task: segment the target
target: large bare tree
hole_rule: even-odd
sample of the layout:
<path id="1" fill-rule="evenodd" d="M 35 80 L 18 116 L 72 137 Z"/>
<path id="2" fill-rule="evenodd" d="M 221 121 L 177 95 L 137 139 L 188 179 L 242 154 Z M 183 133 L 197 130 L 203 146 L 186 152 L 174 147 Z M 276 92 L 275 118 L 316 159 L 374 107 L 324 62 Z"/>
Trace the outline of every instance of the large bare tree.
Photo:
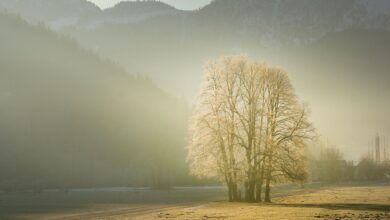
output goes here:
<path id="1" fill-rule="evenodd" d="M 307 113 L 296 97 L 293 88 L 287 75 L 283 70 L 272 68 L 264 63 L 258 63 L 245 56 L 234 56 L 232 57 L 223 57 L 214 61 L 210 61 L 206 68 L 204 80 L 192 121 L 192 135 L 188 157 L 192 173 L 197 176 L 218 177 L 225 182 L 228 188 L 229 201 L 240 200 L 240 188 L 244 190 L 246 202 L 261 201 L 262 188 L 265 183 L 265 201 L 270 202 L 270 187 L 272 182 L 289 181 L 304 181 L 306 175 L 303 151 L 306 139 L 310 137 L 312 128 L 307 119 Z"/>

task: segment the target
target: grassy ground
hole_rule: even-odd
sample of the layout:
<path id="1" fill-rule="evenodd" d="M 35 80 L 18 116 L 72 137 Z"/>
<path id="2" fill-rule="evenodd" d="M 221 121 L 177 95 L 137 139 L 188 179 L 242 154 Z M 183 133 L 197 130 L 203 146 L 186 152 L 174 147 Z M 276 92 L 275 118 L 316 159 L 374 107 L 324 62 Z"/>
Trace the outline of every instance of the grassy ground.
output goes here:
<path id="1" fill-rule="evenodd" d="M 220 188 L 184 188 L 167 191 L 138 190 L 124 191 L 72 191 L 67 193 L 61 192 L 47 192 L 40 194 L 13 193 L 9 194 L 0 194 L 0 219 L 111 219 L 115 220 L 130 219 L 138 220 L 193 219 L 201 220 L 216 219 L 327 219 L 390 219 L 390 186 L 336 186 L 328 187 L 317 186 L 304 189 L 285 187 L 280 187 L 274 190 L 274 199 L 272 204 L 253 204 L 224 202 L 225 196 L 224 190 Z"/>
<path id="2" fill-rule="evenodd" d="M 238 219 L 242 220 L 247 219 L 335 219 L 390 219 L 390 186 L 371 186 L 369 187 L 336 187 L 296 191 L 288 196 L 276 198 L 272 204 L 252 204 L 238 203 L 216 202 L 201 206 L 196 207 L 179 209 L 141 216 L 131 219 L 204 219 Z M 124 216 L 119 219 L 129 219 Z"/>

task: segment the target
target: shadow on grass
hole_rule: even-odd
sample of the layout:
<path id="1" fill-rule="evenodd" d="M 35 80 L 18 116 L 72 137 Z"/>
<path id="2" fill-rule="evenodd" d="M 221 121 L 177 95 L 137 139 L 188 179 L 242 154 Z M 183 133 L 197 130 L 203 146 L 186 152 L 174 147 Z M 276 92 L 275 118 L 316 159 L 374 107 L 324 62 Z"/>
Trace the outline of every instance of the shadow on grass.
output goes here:
<path id="1" fill-rule="evenodd" d="M 380 204 L 371 204 L 351 203 L 337 203 L 317 204 L 285 204 L 271 203 L 271 205 L 283 207 L 287 207 L 306 208 L 321 208 L 333 210 L 346 210 L 344 209 L 350 210 L 371 211 L 381 211 L 390 212 L 390 205 Z"/>

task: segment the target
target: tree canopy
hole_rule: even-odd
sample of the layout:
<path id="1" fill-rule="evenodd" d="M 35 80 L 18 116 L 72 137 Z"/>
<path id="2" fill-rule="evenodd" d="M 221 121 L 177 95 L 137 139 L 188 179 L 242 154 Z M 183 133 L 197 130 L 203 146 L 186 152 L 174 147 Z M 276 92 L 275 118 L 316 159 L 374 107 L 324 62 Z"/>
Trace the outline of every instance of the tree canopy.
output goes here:
<path id="1" fill-rule="evenodd" d="M 271 183 L 288 181 L 301 182 L 307 178 L 304 150 L 307 139 L 311 138 L 313 129 L 307 118 L 308 113 L 304 105 L 299 102 L 287 73 L 281 69 L 269 66 L 265 63 L 258 63 L 245 56 L 232 56 L 210 61 L 206 67 L 202 86 L 192 120 L 191 141 L 189 146 L 188 159 L 193 174 L 200 177 L 216 177 L 225 182 L 228 188 L 229 201 L 236 201 L 241 199 L 241 188 L 245 194 L 245 200 L 249 202 L 261 201 L 262 189 L 265 184 L 265 201 L 270 202 L 270 187 Z"/>

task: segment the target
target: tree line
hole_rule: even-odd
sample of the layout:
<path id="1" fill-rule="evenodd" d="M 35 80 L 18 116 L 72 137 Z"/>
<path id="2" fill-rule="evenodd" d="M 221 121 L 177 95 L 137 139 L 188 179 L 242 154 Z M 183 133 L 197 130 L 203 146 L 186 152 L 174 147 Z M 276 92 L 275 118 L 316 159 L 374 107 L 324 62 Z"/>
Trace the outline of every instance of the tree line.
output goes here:
<path id="1" fill-rule="evenodd" d="M 203 82 L 192 119 L 190 143 L 188 149 L 188 159 L 192 174 L 201 177 L 217 177 L 227 185 L 229 201 L 262 202 L 264 193 L 264 202 L 270 202 L 271 184 L 283 182 L 303 182 L 307 177 L 307 173 L 304 152 L 306 141 L 313 136 L 313 128 L 307 118 L 308 112 L 305 106 L 299 102 L 287 73 L 279 68 L 272 67 L 265 63 L 258 63 L 245 56 L 229 56 L 210 61 L 206 66 Z"/>
<path id="2" fill-rule="evenodd" d="M 377 162 L 373 159 L 371 155 L 365 155 L 356 162 L 346 160 L 338 148 L 334 147 L 327 147 L 325 148 L 321 148 L 320 154 L 316 156 L 312 155 L 309 155 L 310 178 L 312 182 L 331 183 L 349 183 L 372 182 L 384 182 L 390 180 L 390 162 L 387 161 Z"/>

